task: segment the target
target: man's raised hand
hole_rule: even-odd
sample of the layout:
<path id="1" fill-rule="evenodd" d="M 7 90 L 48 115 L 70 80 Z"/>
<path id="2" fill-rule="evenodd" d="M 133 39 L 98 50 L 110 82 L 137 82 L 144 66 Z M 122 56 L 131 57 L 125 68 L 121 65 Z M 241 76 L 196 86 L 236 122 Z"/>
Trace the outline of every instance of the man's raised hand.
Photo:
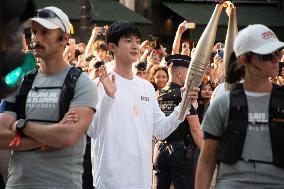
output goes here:
<path id="1" fill-rule="evenodd" d="M 109 97 L 114 98 L 115 93 L 117 89 L 116 86 L 115 80 L 115 76 L 113 74 L 110 79 L 110 75 L 111 74 L 107 73 L 106 67 L 104 65 L 99 68 L 99 81 L 102 83 L 106 93 Z"/>

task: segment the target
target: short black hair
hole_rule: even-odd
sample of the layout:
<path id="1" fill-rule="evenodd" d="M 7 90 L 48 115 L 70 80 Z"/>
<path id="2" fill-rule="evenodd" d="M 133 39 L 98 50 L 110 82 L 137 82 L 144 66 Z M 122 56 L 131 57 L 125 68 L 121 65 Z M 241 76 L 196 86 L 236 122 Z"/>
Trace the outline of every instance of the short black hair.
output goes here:
<path id="1" fill-rule="evenodd" d="M 107 43 L 113 43 L 117 45 L 118 45 L 118 40 L 119 42 L 120 38 L 125 37 L 135 36 L 141 39 L 141 34 L 139 30 L 135 24 L 127 21 L 116 21 L 118 22 L 114 22 L 107 30 L 106 35 Z"/>
<path id="2" fill-rule="evenodd" d="M 147 65 L 147 61 L 142 61 L 138 62 L 135 66 L 136 69 L 142 71 L 146 71 Z"/>
<path id="3" fill-rule="evenodd" d="M 104 66 L 104 62 L 103 61 L 97 60 L 98 61 L 94 62 L 93 67 L 96 69 L 100 68 L 103 64 Z"/>

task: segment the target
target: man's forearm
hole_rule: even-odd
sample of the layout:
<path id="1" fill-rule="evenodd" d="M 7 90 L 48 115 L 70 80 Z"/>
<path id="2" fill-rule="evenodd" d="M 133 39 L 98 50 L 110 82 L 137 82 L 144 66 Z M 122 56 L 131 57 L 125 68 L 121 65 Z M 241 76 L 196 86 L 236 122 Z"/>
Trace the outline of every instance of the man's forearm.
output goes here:
<path id="1" fill-rule="evenodd" d="M 202 143 L 202 135 L 201 128 L 198 116 L 196 115 L 188 115 L 186 118 L 190 127 L 190 130 L 195 143 L 198 147 L 200 149 L 201 149 Z"/>
<path id="2" fill-rule="evenodd" d="M 38 141 L 43 144 L 45 144 L 51 147 L 58 148 L 66 147 L 74 145 L 86 132 L 91 121 L 94 113 L 92 109 L 87 107 L 76 107 L 74 111 L 78 115 L 79 119 L 77 122 L 73 123 L 58 123 L 49 125 L 45 125 L 33 122 L 27 122 L 27 125 L 24 130 L 24 134 Z"/>
<path id="3" fill-rule="evenodd" d="M 34 139 L 39 141 L 40 143 L 45 144 L 51 147 L 58 148 L 60 148 L 72 145 L 69 139 L 73 137 L 71 135 L 70 137 L 70 132 L 66 127 L 66 125 L 62 124 L 43 125 L 37 123 L 29 122 L 24 131 L 25 134 Z M 70 126 L 71 128 L 71 123 Z"/>
<path id="4" fill-rule="evenodd" d="M 20 144 L 19 145 L 15 145 L 11 147 L 8 147 L 8 149 L 16 151 L 23 151 L 32 150 L 38 148 L 40 148 L 42 144 L 37 141 L 31 138 L 26 137 L 22 137 L 21 140 Z"/>
<path id="5" fill-rule="evenodd" d="M 0 149 L 4 149 L 8 147 L 8 145 L 12 139 L 16 134 L 16 132 L 12 131 L 11 128 L 12 124 L 15 123 L 16 119 L 14 116 L 8 113 L 4 112 L 5 113 L 0 113 Z"/>
<path id="6" fill-rule="evenodd" d="M 0 145 L 0 149 L 7 149 L 11 150 L 22 151 L 29 150 L 37 148 L 41 146 L 41 144 L 35 140 L 27 137 L 22 137 L 19 144 L 18 145 L 14 145 L 10 147 L 9 146 L 9 145 L 16 135 L 17 134 L 13 131 L 11 130 L 7 130 L 3 131 L 2 129 L 0 136 L 1 140 Z"/>
<path id="7" fill-rule="evenodd" d="M 195 185 L 195 189 L 209 189 L 211 184 L 212 178 L 214 173 L 216 162 L 215 163 L 209 162 L 204 162 L 203 158 L 201 157 L 200 157 L 197 168 L 196 173 Z"/>
<path id="8" fill-rule="evenodd" d="M 0 132 L 0 149 L 8 149 L 8 146 L 11 141 L 16 135 L 16 133 L 10 130 L 6 129 L 0 128 L 1 129 Z"/>
<path id="9" fill-rule="evenodd" d="M 106 128 L 104 127 L 106 122 L 108 122 L 109 116 L 110 116 L 110 112 L 112 108 L 115 101 L 116 100 L 110 97 L 106 94 L 104 92 L 104 95 L 101 102 L 98 102 L 96 112 L 93 118 L 93 121 L 89 128 L 88 133 L 89 136 L 93 138 L 97 137 L 95 136 L 100 136 L 102 132 L 104 132 Z"/>
<path id="10" fill-rule="evenodd" d="M 161 114 L 157 113 L 153 115 L 157 115 L 154 118 L 154 135 L 157 139 L 162 140 L 163 140 L 171 134 L 179 125 L 182 121 L 181 122 L 178 118 L 180 107 L 180 103 L 178 106 L 174 108 L 174 110 L 169 116 L 165 117 L 164 113 Z M 162 112 L 157 104 L 157 108 L 155 105 L 155 109 L 157 109 L 157 112 Z"/>
<path id="11" fill-rule="evenodd" d="M 205 139 L 202 145 L 201 152 L 199 158 L 196 172 L 195 189 L 209 189 L 211 184 L 212 179 L 216 165 L 216 160 L 217 152 L 219 148 L 219 140 Z"/>
<path id="12" fill-rule="evenodd" d="M 202 143 L 202 136 L 197 133 L 193 132 L 192 133 L 193 139 L 195 143 L 198 147 L 200 149 L 201 149 Z"/>
<path id="13" fill-rule="evenodd" d="M 195 127 L 190 126 L 190 128 L 195 144 L 199 147 L 197 148 L 201 149 L 203 140 L 202 137 L 202 133 L 200 127 L 195 126 Z"/>

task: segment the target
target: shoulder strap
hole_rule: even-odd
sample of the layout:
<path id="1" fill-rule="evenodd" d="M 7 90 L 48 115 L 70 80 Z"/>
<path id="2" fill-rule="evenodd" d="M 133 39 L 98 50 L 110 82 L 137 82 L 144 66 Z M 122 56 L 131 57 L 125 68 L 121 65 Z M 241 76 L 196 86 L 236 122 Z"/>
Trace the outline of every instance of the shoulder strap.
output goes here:
<path id="1" fill-rule="evenodd" d="M 273 84 L 272 93 L 274 95 L 278 96 L 279 97 L 283 97 L 284 95 L 284 87 L 282 86 L 276 85 L 278 84 Z"/>
<path id="2" fill-rule="evenodd" d="M 230 92 L 230 103 L 229 114 L 228 125 L 223 134 L 221 144 L 219 156 L 220 161 L 231 164 L 241 159 L 242 157 L 243 146 L 244 144 L 248 122 L 248 110 L 246 97 L 243 88 L 241 84 L 233 88 Z"/>
<path id="3" fill-rule="evenodd" d="M 230 100 L 229 119 L 229 123 L 232 122 L 239 120 L 240 118 L 247 119 L 242 115 L 247 115 L 248 111 L 247 104 L 246 96 L 244 93 L 243 85 L 241 84 L 239 84 L 230 91 Z M 230 126 L 231 124 L 227 125 Z M 243 111 L 240 111 L 241 110 Z"/>
<path id="4" fill-rule="evenodd" d="M 272 91 L 269 104 L 269 122 L 272 123 L 274 118 L 279 118 L 284 119 L 284 100 L 283 102 L 284 96 L 284 87 L 274 84 L 273 85 Z"/>
<path id="5" fill-rule="evenodd" d="M 284 100 L 283 102 L 284 94 L 284 87 L 274 84 L 273 85 L 272 92 L 271 94 L 269 106 L 269 113 L 270 119 L 273 119 L 275 115 L 283 114 L 282 110 L 284 110 Z"/>
<path id="6" fill-rule="evenodd" d="M 59 103 L 60 101 L 60 109 L 59 120 L 61 120 L 64 116 L 64 115 L 69 109 L 70 103 L 74 96 L 74 91 L 76 84 L 77 81 L 79 77 L 82 72 L 82 70 L 78 68 L 74 67 L 72 67 L 68 72 L 64 82 L 60 96 Z"/>
<path id="7" fill-rule="evenodd" d="M 17 119 L 25 119 L 25 112 L 26 102 L 27 96 L 29 92 L 32 87 L 33 82 L 37 74 L 38 70 L 38 68 L 36 68 L 32 70 L 32 71 L 25 75 L 21 85 L 19 89 L 18 94 L 16 98 L 16 107 Z"/>

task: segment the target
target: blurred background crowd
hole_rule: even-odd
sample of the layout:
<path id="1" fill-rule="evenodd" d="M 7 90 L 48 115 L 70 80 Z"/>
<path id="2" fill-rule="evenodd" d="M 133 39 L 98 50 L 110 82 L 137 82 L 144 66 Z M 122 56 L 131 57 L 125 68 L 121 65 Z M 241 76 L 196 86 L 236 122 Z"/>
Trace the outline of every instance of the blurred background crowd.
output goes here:
<path id="1" fill-rule="evenodd" d="M 168 70 L 172 65 L 166 62 L 165 58 L 169 55 L 179 54 L 193 57 L 194 55 L 195 48 L 197 44 L 187 37 L 187 38 L 182 37 L 187 31 L 193 27 L 190 22 L 184 21 L 178 25 L 171 48 L 167 48 L 162 38 L 153 35 L 149 36 L 147 40 L 141 42 L 140 49 L 140 56 L 134 64 L 133 62 L 133 73 L 137 76 L 149 81 L 154 87 L 158 95 L 160 90 L 164 88 L 169 80 L 169 75 Z M 65 61 L 72 65 L 80 68 L 89 75 L 92 80 L 96 80 L 99 75 L 99 68 L 104 64 L 108 70 L 111 70 L 113 63 L 113 54 L 108 48 L 106 40 L 106 31 L 108 28 L 107 24 L 103 26 L 96 25 L 92 30 L 91 35 L 87 43 L 78 41 L 74 38 L 69 39 L 67 46 L 65 47 L 64 56 Z M 212 50 L 210 60 L 208 63 L 207 69 L 200 84 L 200 90 L 197 102 L 197 109 L 199 121 L 201 124 L 204 112 L 209 103 L 214 90 L 219 84 L 224 82 L 224 66 L 223 62 L 224 48 L 224 42 L 216 42 Z M 272 82 L 282 86 L 284 85 L 284 53 L 282 50 L 282 58 L 279 64 L 279 75 L 273 78 L 270 78 Z M 22 35 L 22 42 L 23 46 L 22 51 L 25 53 L 32 52 L 32 49 L 29 35 Z M 41 59 L 37 57 L 37 65 L 40 67 Z"/>
<path id="2" fill-rule="evenodd" d="M 172 49 L 167 49 L 163 46 L 163 42 L 158 37 L 150 36 L 148 40 L 141 42 L 140 49 L 140 58 L 133 65 L 133 73 L 138 76 L 151 82 L 157 91 L 163 89 L 168 81 L 168 66 L 165 61 L 165 57 L 170 54 L 177 54 L 186 55 L 192 58 L 196 46 L 196 42 L 191 42 L 190 39 L 183 40 L 182 36 L 185 31 L 189 29 L 186 20 L 178 26 L 174 40 L 172 45 Z M 79 67 L 89 75 L 91 79 L 95 80 L 98 76 L 98 70 L 101 65 L 105 65 L 109 70 L 113 64 L 113 57 L 112 52 L 108 50 L 108 46 L 105 40 L 106 39 L 105 34 L 108 27 L 107 25 L 105 26 L 97 26 L 93 28 L 90 39 L 87 44 L 80 42 L 76 42 L 74 38 L 70 39 L 68 44 L 65 49 L 64 56 L 65 60 L 70 64 Z M 218 84 L 224 82 L 224 69 L 223 60 L 224 50 L 223 52 L 224 44 L 221 42 L 216 42 L 211 54 L 211 58 L 208 64 L 207 70 L 203 77 L 202 81 L 200 84 L 201 90 L 199 98 L 200 98 L 199 103 L 206 104 L 210 99 L 212 92 Z M 284 71 L 283 66 L 284 59 L 282 58 L 279 68 L 279 76 L 270 79 L 275 83 L 280 85 L 284 85 Z M 23 51 L 27 52 L 31 51 L 29 44 L 29 39 L 26 39 L 23 35 Z M 39 66 L 41 60 L 37 58 L 37 62 Z"/>

